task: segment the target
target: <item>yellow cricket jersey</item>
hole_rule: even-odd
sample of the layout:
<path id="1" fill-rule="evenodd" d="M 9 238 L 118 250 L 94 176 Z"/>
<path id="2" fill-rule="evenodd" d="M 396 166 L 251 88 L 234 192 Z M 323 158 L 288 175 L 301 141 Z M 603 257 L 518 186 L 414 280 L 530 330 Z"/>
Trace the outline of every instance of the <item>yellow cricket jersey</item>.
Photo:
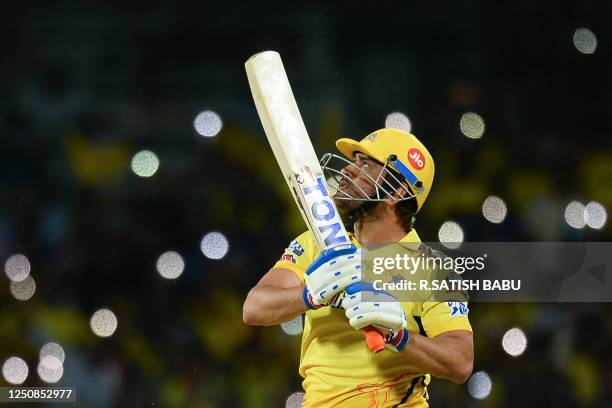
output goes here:
<path id="1" fill-rule="evenodd" d="M 386 407 L 428 407 L 427 386 L 431 377 L 427 373 L 410 371 L 399 354 L 389 350 L 374 354 L 367 348 L 362 331 L 356 331 L 349 324 L 342 308 L 323 307 L 317 310 L 311 310 L 305 313 L 299 372 L 303 379 L 303 387 L 305 391 L 304 408 L 317 407 L 381 408 Z M 452 330 L 472 330 L 466 313 L 455 314 L 447 302 L 402 302 L 408 321 L 408 330 L 430 337 Z M 309 231 L 302 234 L 289 244 L 281 258 L 273 267 L 290 269 L 304 282 L 305 271 L 321 252 Z M 415 230 L 411 230 L 400 242 L 415 243 L 421 242 Z M 352 235 L 351 242 L 361 246 Z"/>

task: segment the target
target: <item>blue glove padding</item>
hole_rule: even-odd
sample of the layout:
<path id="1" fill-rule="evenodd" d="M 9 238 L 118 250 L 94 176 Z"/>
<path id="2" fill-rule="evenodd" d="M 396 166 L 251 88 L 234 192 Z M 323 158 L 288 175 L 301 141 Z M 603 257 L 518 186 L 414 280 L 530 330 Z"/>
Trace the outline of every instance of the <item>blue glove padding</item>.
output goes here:
<path id="1" fill-rule="evenodd" d="M 333 303 L 337 299 L 339 294 L 349 285 L 361 281 L 361 250 L 354 245 L 346 246 L 336 247 L 325 250 L 319 256 L 308 268 L 305 275 L 305 286 L 303 298 L 306 305 L 311 308 L 316 308 Z"/>
<path id="2" fill-rule="evenodd" d="M 372 325 L 384 335 L 391 334 L 397 335 L 403 330 L 407 328 L 407 322 L 405 313 L 401 304 L 395 296 L 388 292 L 375 289 L 371 283 L 367 282 L 361 282 L 349 285 L 346 289 L 346 294 L 343 300 L 342 306 L 351 326 L 358 330 L 370 325 Z"/>

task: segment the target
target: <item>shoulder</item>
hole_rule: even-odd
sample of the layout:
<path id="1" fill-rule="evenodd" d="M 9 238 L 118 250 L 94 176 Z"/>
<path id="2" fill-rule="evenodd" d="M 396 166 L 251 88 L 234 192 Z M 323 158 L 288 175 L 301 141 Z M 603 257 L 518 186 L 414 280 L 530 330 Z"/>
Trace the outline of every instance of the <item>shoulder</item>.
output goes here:
<path id="1" fill-rule="evenodd" d="M 442 251 L 436 250 L 432 248 L 424 243 L 420 243 L 418 251 L 424 255 L 424 256 L 437 258 L 444 259 L 448 258 L 448 256 L 444 253 Z"/>
<path id="2" fill-rule="evenodd" d="M 302 256 L 306 252 L 310 255 L 318 249 L 314 236 L 310 230 L 308 230 L 299 235 L 288 244 L 287 249 L 292 252 L 298 256 Z"/>
<path id="3" fill-rule="evenodd" d="M 295 273 L 302 282 L 305 271 L 314 260 L 318 256 L 320 251 L 315 240 L 313 235 L 310 231 L 306 231 L 295 238 L 288 244 L 280 258 L 273 267 L 278 268 L 288 269 Z"/>

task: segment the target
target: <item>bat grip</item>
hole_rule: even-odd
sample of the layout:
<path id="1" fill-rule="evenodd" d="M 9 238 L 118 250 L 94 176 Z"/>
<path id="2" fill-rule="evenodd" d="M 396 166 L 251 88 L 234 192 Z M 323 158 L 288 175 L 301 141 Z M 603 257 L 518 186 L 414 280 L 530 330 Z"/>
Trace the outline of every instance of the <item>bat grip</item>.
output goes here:
<path id="1" fill-rule="evenodd" d="M 381 333 L 371 325 L 363 329 L 366 342 L 368 347 L 373 353 L 377 353 L 385 349 L 385 342 L 383 337 Z"/>

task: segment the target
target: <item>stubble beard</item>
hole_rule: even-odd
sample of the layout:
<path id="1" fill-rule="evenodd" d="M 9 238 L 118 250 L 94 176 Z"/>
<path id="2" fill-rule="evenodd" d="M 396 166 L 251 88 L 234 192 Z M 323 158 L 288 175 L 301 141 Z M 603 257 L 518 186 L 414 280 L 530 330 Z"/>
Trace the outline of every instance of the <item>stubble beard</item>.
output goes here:
<path id="1" fill-rule="evenodd" d="M 354 210 L 360 207 L 364 202 L 352 199 L 340 199 L 335 196 L 342 193 L 338 193 L 333 196 L 334 203 L 341 214 L 348 214 Z"/>
<path id="2" fill-rule="evenodd" d="M 355 189 L 347 185 L 340 187 L 334 196 L 332 197 L 337 208 L 342 215 L 346 215 L 359 208 L 364 204 L 364 200 L 357 200 L 349 197 L 363 196 L 366 192 L 359 192 Z"/>

